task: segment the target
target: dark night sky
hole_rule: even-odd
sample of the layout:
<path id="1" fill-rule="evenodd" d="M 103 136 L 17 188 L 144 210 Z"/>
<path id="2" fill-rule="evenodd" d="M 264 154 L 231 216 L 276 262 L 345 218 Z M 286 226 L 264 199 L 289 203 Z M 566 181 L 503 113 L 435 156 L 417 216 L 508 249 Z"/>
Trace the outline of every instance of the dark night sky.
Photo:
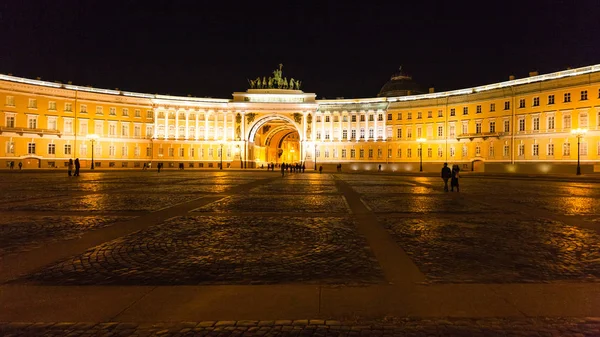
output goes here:
<path id="1" fill-rule="evenodd" d="M 436 92 L 507 80 L 510 74 L 525 78 L 530 70 L 542 73 L 600 63 L 600 5 L 599 1 L 481 1 L 473 2 L 451 1 L 334 1 L 246 1 L 234 2 L 210 0 L 184 1 L 133 1 L 7 0 L 0 3 L 0 73 L 54 81 L 141 92 L 231 98 L 231 92 L 248 89 L 246 79 L 270 75 L 280 62 L 284 64 L 284 76 L 302 79 L 304 91 L 317 93 L 318 97 L 373 97 L 400 65 L 423 87 L 436 86 Z"/>

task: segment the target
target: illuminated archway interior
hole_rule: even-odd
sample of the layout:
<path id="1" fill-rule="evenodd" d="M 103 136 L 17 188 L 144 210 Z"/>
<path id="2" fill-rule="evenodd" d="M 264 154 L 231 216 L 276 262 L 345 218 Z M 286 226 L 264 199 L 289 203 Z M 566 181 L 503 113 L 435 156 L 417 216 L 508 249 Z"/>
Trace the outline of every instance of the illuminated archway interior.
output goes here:
<path id="1" fill-rule="evenodd" d="M 254 159 L 258 166 L 272 163 L 276 164 L 287 163 L 301 163 L 303 160 L 301 153 L 301 140 L 297 129 L 292 123 L 284 119 L 270 119 L 255 128 L 254 137 L 249 139 L 253 144 L 251 151 Z"/>

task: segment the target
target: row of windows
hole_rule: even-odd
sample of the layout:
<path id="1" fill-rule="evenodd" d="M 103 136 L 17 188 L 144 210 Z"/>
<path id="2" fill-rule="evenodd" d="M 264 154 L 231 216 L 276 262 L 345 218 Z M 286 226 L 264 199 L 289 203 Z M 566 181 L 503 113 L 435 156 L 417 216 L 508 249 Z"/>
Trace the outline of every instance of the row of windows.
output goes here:
<path id="1" fill-rule="evenodd" d="M 33 109 L 38 109 L 37 99 L 29 98 L 28 101 L 28 108 Z M 16 107 L 15 102 L 14 96 L 6 96 L 6 106 Z M 57 105 L 55 101 L 48 101 L 48 111 L 57 111 Z M 64 112 L 73 112 L 73 103 L 67 102 L 64 105 Z M 117 116 L 117 108 L 113 107 L 109 107 L 109 115 L 113 116 Z M 121 115 L 126 117 L 129 116 L 129 108 L 121 108 Z M 103 115 L 103 106 L 96 106 L 96 114 Z M 141 118 L 141 109 L 134 109 L 134 117 Z M 81 103 L 80 108 L 82 113 L 87 113 L 87 105 Z M 146 113 L 146 118 L 153 118 L 153 111 L 149 109 Z"/>
<path id="2" fill-rule="evenodd" d="M 580 92 L 580 100 L 588 100 L 588 90 L 584 90 Z M 532 106 L 536 107 L 540 105 L 540 97 L 534 97 L 532 101 Z M 548 95 L 548 105 L 555 104 L 555 95 Z M 571 101 L 571 93 L 565 93 L 563 102 L 567 103 Z M 526 99 L 522 98 L 524 99 L 519 99 L 519 108 L 526 108 Z M 489 112 L 496 112 L 496 103 L 490 103 Z M 504 110 L 510 110 L 510 101 L 504 101 Z M 469 107 L 463 107 L 462 115 L 469 115 Z M 476 113 L 478 114 L 482 113 L 482 105 L 476 105 Z M 456 116 L 456 108 L 450 108 L 450 116 Z M 402 112 L 397 112 L 397 120 L 402 120 L 403 118 Z M 417 112 L 416 119 L 423 119 L 422 112 Z M 437 118 L 443 117 L 443 110 L 438 110 Z M 433 118 L 433 114 L 432 111 L 427 111 L 427 118 Z M 407 112 L 407 119 L 411 120 L 413 116 L 412 112 Z M 387 119 L 392 121 L 392 114 L 388 114 Z M 599 99 L 600 97 L 600 88 L 599 90 Z"/>
<path id="3" fill-rule="evenodd" d="M 364 114 L 360 114 L 362 115 L 359 115 L 359 121 L 362 122 L 366 121 L 366 118 Z M 330 122 L 332 116 L 326 115 L 324 116 L 324 121 L 326 122 Z M 353 114 L 350 119 L 351 122 L 356 122 L 357 120 L 357 115 Z M 368 117 L 368 121 L 375 121 L 374 116 L 373 114 L 369 114 Z M 322 117 L 323 116 L 317 115 L 316 118 L 316 122 L 321 122 L 323 121 Z M 343 115 L 342 118 L 342 122 L 348 122 L 348 115 Z M 378 114 L 377 121 L 383 121 L 383 114 Z M 339 116 L 335 115 L 333 117 L 333 122 L 339 122 Z M 389 120 L 389 115 L 388 118 Z"/>

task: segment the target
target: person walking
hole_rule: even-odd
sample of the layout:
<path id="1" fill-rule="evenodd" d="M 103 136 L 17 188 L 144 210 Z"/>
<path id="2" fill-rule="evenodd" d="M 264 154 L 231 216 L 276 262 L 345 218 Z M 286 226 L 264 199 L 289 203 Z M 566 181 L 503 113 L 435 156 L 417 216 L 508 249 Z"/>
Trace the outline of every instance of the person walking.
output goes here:
<path id="1" fill-rule="evenodd" d="M 319 173 L 321 174 L 323 169 L 322 165 L 320 165 L 319 168 Z"/>
<path id="2" fill-rule="evenodd" d="M 444 191 L 447 192 L 448 192 L 448 181 L 452 176 L 452 172 L 448 166 L 447 162 L 446 164 L 445 162 L 441 171 L 441 178 L 443 179 L 444 183 Z"/>
<path id="3" fill-rule="evenodd" d="M 455 187 L 456 187 L 456 191 L 459 192 L 459 173 L 460 169 L 458 165 L 453 165 L 453 167 L 451 173 L 451 191 L 453 192 Z"/>
<path id="4" fill-rule="evenodd" d="M 68 164 L 68 176 L 72 176 L 73 166 L 74 168 L 74 163 L 72 158 L 70 158 Z"/>
<path id="5" fill-rule="evenodd" d="M 76 158 L 74 162 L 75 169 L 74 176 L 79 176 L 80 167 L 80 163 L 78 158 Z"/>
<path id="6" fill-rule="evenodd" d="M 382 168 L 382 167 L 381 163 L 378 167 L 378 171 L 381 172 Z"/>
<path id="7" fill-rule="evenodd" d="M 14 161 L 11 161 L 10 164 L 10 170 L 13 170 L 14 168 Z"/>
<path id="8" fill-rule="evenodd" d="M 283 178 L 285 174 L 285 166 L 283 163 L 281 166 L 281 174 Z"/>
<path id="9" fill-rule="evenodd" d="M 19 165 L 19 170 L 21 170 L 23 165 L 22 162 L 19 162 L 18 167 Z"/>

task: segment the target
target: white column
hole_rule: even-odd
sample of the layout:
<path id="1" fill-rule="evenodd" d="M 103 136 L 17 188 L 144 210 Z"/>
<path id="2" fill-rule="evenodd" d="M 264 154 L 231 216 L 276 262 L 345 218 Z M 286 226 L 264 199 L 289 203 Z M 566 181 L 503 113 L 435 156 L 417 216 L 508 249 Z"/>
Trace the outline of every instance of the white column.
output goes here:
<path id="1" fill-rule="evenodd" d="M 330 136 L 330 140 L 332 143 L 335 136 L 333 132 L 333 117 L 334 117 L 332 112 L 330 110 L 330 120 L 329 124 Z"/>
<path id="2" fill-rule="evenodd" d="M 195 140 L 198 140 L 199 128 L 199 111 L 196 111 L 195 114 L 195 134 L 194 136 Z"/>
<path id="3" fill-rule="evenodd" d="M 342 123 L 343 117 L 343 113 L 344 112 L 340 111 L 339 116 L 339 131 L 338 138 L 341 142 L 342 141 L 343 131 L 343 121 Z"/>
<path id="4" fill-rule="evenodd" d="M 321 141 L 324 141 L 325 139 L 325 132 L 324 134 L 325 128 L 325 117 L 324 113 L 325 113 L 324 111 L 321 115 L 322 118 L 321 119 L 320 128 L 321 126 Z"/>
<path id="5" fill-rule="evenodd" d="M 352 111 L 346 113 L 348 113 L 348 140 L 352 139 L 351 138 L 352 124 Z"/>
<path id="6" fill-rule="evenodd" d="M 374 114 L 374 140 L 377 141 L 378 137 L 377 127 L 378 119 L 378 114 L 376 111 Z"/>
<path id="7" fill-rule="evenodd" d="M 180 110 L 176 110 L 175 115 L 175 138 L 178 139 L 179 137 L 179 116 Z"/>
<path id="8" fill-rule="evenodd" d="M 189 137 L 189 110 L 185 112 L 185 139 L 187 140 Z"/>
<path id="9" fill-rule="evenodd" d="M 164 134 L 164 139 L 167 139 L 168 137 L 169 129 L 168 120 L 169 110 L 165 111 L 165 117 Z"/>
<path id="10" fill-rule="evenodd" d="M 210 110 L 206 110 L 204 116 L 205 114 L 205 118 L 204 135 L 204 140 L 208 140 L 209 122 L 208 124 Z"/>
<path id="11" fill-rule="evenodd" d="M 154 126 L 152 139 L 157 139 L 158 123 L 158 112 L 156 108 L 153 109 L 154 119 Z M 147 134 L 146 136 L 148 136 Z"/>
<path id="12" fill-rule="evenodd" d="M 231 116 L 231 126 L 230 139 L 233 141 L 235 141 L 235 111 L 230 111 L 229 115 Z"/>

